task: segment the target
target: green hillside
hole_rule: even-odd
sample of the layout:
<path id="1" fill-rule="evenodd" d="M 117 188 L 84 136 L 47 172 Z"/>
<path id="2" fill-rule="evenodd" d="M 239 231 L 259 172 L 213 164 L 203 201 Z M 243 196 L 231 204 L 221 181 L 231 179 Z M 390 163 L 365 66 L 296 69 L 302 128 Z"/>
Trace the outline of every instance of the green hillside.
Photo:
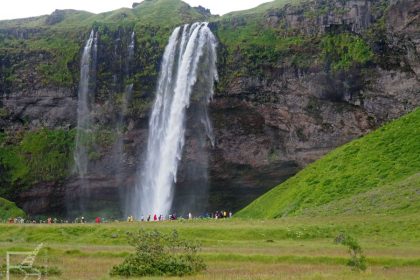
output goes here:
<path id="1" fill-rule="evenodd" d="M 270 2 L 264 3 L 254 8 L 248 9 L 249 10 L 238 11 L 232 12 L 225 15 L 224 14 L 224 18 L 251 15 L 262 14 L 268 10 L 277 9 L 283 8 L 286 4 L 298 4 L 303 1 L 301 0 L 275 0 Z"/>
<path id="2" fill-rule="evenodd" d="M 73 10 L 57 10 L 50 15 L 46 15 L 21 19 L 6 20 L 0 21 L 0 29 L 5 28 L 32 28 L 69 29 L 72 27 L 86 27 L 98 22 L 112 24 L 118 23 L 139 21 L 143 24 L 147 24 L 163 26 L 175 26 L 187 22 L 198 21 L 207 18 L 197 10 L 180 0 L 147 0 L 142 2 L 132 9 L 126 8 L 122 8 L 107 12 L 96 14 L 83 11 Z"/>
<path id="3" fill-rule="evenodd" d="M 2 221 L 6 220 L 10 218 L 21 217 L 25 217 L 26 215 L 23 210 L 22 210 L 15 205 L 16 204 L 12 202 L 0 197 L 0 221 Z"/>
<path id="4" fill-rule="evenodd" d="M 303 210 L 302 214 L 312 216 L 345 215 L 376 214 L 386 213 L 389 214 L 397 214 L 409 212 L 412 213 L 420 213 L 420 201 L 419 197 L 420 189 L 420 173 L 418 173 L 401 180 L 382 187 L 372 189 L 372 190 L 339 200 L 336 200 L 324 205 Z"/>
<path id="5" fill-rule="evenodd" d="M 344 213 L 348 211 L 355 213 L 374 213 L 402 212 L 412 212 L 419 208 L 418 194 L 420 183 L 419 175 L 420 169 L 420 108 L 413 112 L 361 138 L 351 142 L 331 152 L 321 159 L 310 165 L 296 175 L 259 198 L 238 213 L 236 217 L 253 218 L 277 218 L 289 215 L 312 214 L 310 215 Z"/>

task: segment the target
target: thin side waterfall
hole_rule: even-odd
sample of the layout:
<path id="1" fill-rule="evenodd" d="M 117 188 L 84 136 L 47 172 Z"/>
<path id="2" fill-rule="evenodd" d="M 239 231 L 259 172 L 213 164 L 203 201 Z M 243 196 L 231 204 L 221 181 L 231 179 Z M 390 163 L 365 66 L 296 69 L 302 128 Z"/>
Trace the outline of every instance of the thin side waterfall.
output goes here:
<path id="1" fill-rule="evenodd" d="M 134 30 L 131 34 L 130 40 L 130 44 L 128 46 L 128 56 L 126 64 L 126 69 L 125 71 L 127 78 L 130 76 L 130 64 L 131 64 L 134 57 L 135 41 L 135 34 Z M 130 101 L 132 93 L 133 85 L 133 83 L 131 83 L 126 86 L 124 93 L 123 99 L 122 110 L 123 115 L 127 114 L 128 105 Z"/>
<path id="2" fill-rule="evenodd" d="M 135 33 L 134 30 L 131 34 L 130 41 L 130 43 L 128 47 L 128 56 L 129 62 L 133 59 L 134 55 L 135 43 Z M 128 68 L 127 71 L 128 73 Z M 128 67 L 128 64 L 127 65 Z"/>
<path id="3" fill-rule="evenodd" d="M 191 25 L 185 25 L 174 30 L 165 49 L 153 108 L 149 123 L 149 133 L 147 149 L 144 165 L 138 172 L 137 181 L 130 206 L 131 214 L 137 217 L 141 215 L 156 214 L 167 215 L 171 209 L 174 195 L 174 186 L 176 182 L 178 166 L 181 159 L 185 138 L 186 111 L 190 104 L 191 96 L 207 105 L 212 98 L 214 83 L 218 78 L 216 66 L 216 51 L 217 41 L 206 23 L 195 23 Z M 211 124 L 206 110 L 202 110 L 204 115 L 196 122 L 203 122 L 205 131 L 213 142 Z"/>
<path id="4" fill-rule="evenodd" d="M 133 84 L 131 83 L 127 85 L 126 84 L 123 94 L 122 102 L 121 106 L 121 110 L 118 116 L 117 125 L 117 131 L 120 139 L 123 128 L 124 124 L 124 118 L 127 113 L 128 109 L 128 106 L 131 99 L 132 95 Z M 136 33 L 132 32 L 130 38 L 130 42 L 127 47 L 127 57 L 125 61 L 124 79 L 126 79 L 130 77 L 130 65 L 132 62 L 134 57 L 135 39 L 135 34 Z"/>
<path id="5" fill-rule="evenodd" d="M 91 109 L 93 100 L 92 91 L 92 79 L 91 74 L 96 67 L 97 47 L 97 34 L 92 30 L 88 39 L 84 47 L 80 65 L 80 79 L 78 93 L 77 120 L 77 126 L 76 143 L 74 153 L 75 166 L 77 174 L 82 178 L 84 178 L 88 170 L 88 149 L 89 135 L 91 132 Z"/>
<path id="6" fill-rule="evenodd" d="M 121 203 L 124 207 L 123 211 L 127 212 L 127 194 L 123 185 L 125 177 L 123 172 L 125 163 L 126 157 L 124 153 L 124 135 L 125 117 L 127 114 L 130 101 L 132 97 L 133 84 L 131 83 L 126 85 L 123 93 L 122 100 L 121 108 L 116 121 L 116 130 L 118 137 L 114 147 L 114 151 L 115 165 L 116 167 L 115 172 L 116 184 L 120 191 L 120 195 Z M 132 63 L 134 57 L 135 41 L 135 33 L 131 32 L 130 41 L 127 47 L 127 55 L 125 60 L 124 71 L 124 79 L 128 79 L 131 75 L 130 70 L 130 66 Z"/>

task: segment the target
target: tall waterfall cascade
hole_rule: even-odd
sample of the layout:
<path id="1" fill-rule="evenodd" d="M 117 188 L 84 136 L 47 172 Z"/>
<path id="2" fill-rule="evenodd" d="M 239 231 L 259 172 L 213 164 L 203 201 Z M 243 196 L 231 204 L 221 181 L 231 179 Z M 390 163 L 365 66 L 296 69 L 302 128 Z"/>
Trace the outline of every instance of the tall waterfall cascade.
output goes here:
<path id="1" fill-rule="evenodd" d="M 91 132 L 91 109 L 93 101 L 92 90 L 90 85 L 95 77 L 91 77 L 93 70 L 96 69 L 97 49 L 97 42 L 98 40 L 97 33 L 92 30 L 88 39 L 84 47 L 80 65 L 80 79 L 78 91 L 77 118 L 77 133 L 74 154 L 75 166 L 77 174 L 82 178 L 87 174 L 88 168 L 88 153 L 87 140 L 88 136 Z"/>
<path id="2" fill-rule="evenodd" d="M 210 101 L 213 95 L 214 82 L 218 79 L 216 64 L 216 51 L 217 41 L 206 23 L 196 23 L 175 28 L 170 37 L 163 56 L 155 99 L 149 123 L 149 132 L 147 148 L 144 164 L 137 172 L 137 179 L 134 192 L 131 196 L 130 210 L 131 214 L 137 217 L 150 214 L 167 215 L 171 211 L 174 195 L 174 187 L 185 141 L 186 121 L 186 113 L 192 99 L 199 100 L 207 105 Z M 212 128 L 206 108 L 197 122 L 201 122 L 212 143 L 213 143 Z"/>

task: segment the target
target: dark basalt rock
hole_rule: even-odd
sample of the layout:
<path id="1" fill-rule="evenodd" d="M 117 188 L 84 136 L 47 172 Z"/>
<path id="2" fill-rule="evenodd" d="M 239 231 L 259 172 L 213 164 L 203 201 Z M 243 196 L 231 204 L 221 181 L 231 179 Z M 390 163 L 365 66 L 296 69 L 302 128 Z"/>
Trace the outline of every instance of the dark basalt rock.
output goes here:
<path id="1" fill-rule="evenodd" d="M 64 20 L 66 12 L 65 10 L 58 10 L 58 9 L 56 10 L 46 18 L 46 23 L 49 25 L 53 25 L 58 23 Z"/>
<path id="2" fill-rule="evenodd" d="M 281 27 L 288 33 L 312 35 L 317 34 L 322 34 L 326 32 L 340 32 L 347 31 L 360 34 L 364 30 L 369 27 L 372 23 L 382 16 L 383 10 L 377 8 L 385 1 L 378 0 L 372 1 L 363 0 L 341 1 L 330 1 L 318 0 L 316 1 L 305 2 L 298 6 L 294 5 L 288 4 L 282 9 L 269 11 L 266 15 L 266 24 L 274 28 Z"/>
<path id="3" fill-rule="evenodd" d="M 211 11 L 208 9 L 204 7 L 200 6 L 196 7 L 193 8 L 195 9 L 201 14 L 205 16 L 211 16 Z"/>

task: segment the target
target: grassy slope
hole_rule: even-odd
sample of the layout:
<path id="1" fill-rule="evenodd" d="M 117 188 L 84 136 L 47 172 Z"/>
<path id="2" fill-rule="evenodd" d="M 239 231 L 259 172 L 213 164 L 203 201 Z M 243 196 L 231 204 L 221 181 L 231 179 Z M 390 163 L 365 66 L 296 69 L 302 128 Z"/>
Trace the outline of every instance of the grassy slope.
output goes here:
<path id="1" fill-rule="evenodd" d="M 12 217 L 12 218 L 17 217 L 25 217 L 26 215 L 23 210 L 22 210 L 15 205 L 16 204 L 12 202 L 0 197 L 0 221 L 5 220 Z"/>
<path id="2" fill-rule="evenodd" d="M 256 218 L 276 218 L 288 215 L 303 214 L 305 209 L 332 203 L 332 208 L 340 208 L 350 204 L 349 200 L 352 196 L 366 192 L 375 188 L 379 188 L 383 191 L 394 190 L 392 186 L 399 187 L 399 182 L 420 171 L 420 108 L 413 112 L 395 121 L 384 126 L 376 131 L 349 143 L 331 152 L 321 159 L 310 165 L 296 175 L 259 198 L 238 213 L 237 217 Z M 411 201 L 401 194 L 395 195 L 383 193 L 380 197 L 401 197 L 395 204 L 395 208 L 401 207 Z M 415 192 L 419 181 L 415 176 L 400 184 L 408 184 L 408 188 Z M 415 211 L 417 206 L 410 207 L 400 211 Z M 366 202 L 366 211 L 368 211 L 370 203 Z M 322 210 L 313 210 L 312 213 L 316 213 Z M 382 212 L 386 212 L 388 208 L 384 207 Z M 338 201 L 343 199 L 342 204 Z"/>
<path id="3" fill-rule="evenodd" d="M 315 216 L 326 215 L 346 215 L 369 214 L 379 214 L 383 213 L 392 214 L 397 214 L 409 212 L 414 213 L 420 213 L 420 201 L 419 197 L 420 189 L 420 173 L 417 173 L 400 181 L 392 183 L 382 187 L 372 189 L 372 190 L 339 200 L 333 201 L 327 204 L 318 207 L 305 209 L 303 212 L 304 215 Z"/>
<path id="4" fill-rule="evenodd" d="M 301 2 L 303 0 L 275 0 L 270 2 L 264 3 L 254 8 L 249 9 L 247 10 L 232 12 L 225 15 L 224 14 L 224 18 L 229 17 L 243 16 L 247 15 L 262 14 L 268 10 L 274 9 L 278 9 L 283 7 L 287 4 L 291 3 L 292 4 L 297 4 Z"/>

